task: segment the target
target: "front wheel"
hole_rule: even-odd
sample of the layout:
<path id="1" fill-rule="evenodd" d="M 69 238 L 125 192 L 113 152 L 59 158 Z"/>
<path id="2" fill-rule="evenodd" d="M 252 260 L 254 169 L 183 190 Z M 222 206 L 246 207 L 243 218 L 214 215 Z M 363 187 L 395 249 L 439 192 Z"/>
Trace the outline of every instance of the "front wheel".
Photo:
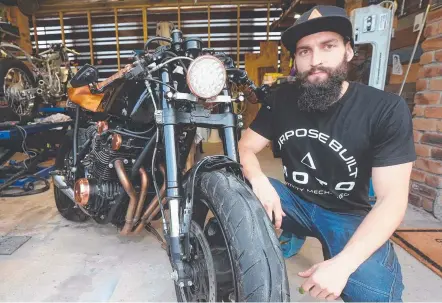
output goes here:
<path id="1" fill-rule="evenodd" d="M 247 185 L 233 174 L 223 171 L 203 172 L 197 179 L 195 190 L 194 220 L 204 227 L 204 232 L 210 246 L 216 274 L 217 290 L 217 301 L 285 302 L 290 300 L 290 295 L 285 263 L 278 239 L 271 222 L 258 199 Z M 198 218 L 198 210 L 204 207 L 208 208 L 212 214 L 211 218 L 203 217 Z"/>

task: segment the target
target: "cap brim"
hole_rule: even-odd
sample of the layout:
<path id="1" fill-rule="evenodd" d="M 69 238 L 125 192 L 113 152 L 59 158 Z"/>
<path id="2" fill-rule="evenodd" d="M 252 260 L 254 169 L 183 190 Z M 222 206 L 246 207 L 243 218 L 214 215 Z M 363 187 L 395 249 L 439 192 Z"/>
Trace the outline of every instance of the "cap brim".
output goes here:
<path id="1" fill-rule="evenodd" d="M 351 21 L 347 18 L 339 16 L 327 16 L 309 20 L 299 24 L 294 25 L 286 30 L 282 35 L 281 40 L 284 46 L 291 52 L 295 52 L 297 42 L 304 37 L 308 35 L 316 33 L 325 31 L 329 31 L 336 32 L 340 34 L 344 37 L 348 37 L 351 41 L 352 47 L 354 46 L 353 39 L 352 26 Z"/>

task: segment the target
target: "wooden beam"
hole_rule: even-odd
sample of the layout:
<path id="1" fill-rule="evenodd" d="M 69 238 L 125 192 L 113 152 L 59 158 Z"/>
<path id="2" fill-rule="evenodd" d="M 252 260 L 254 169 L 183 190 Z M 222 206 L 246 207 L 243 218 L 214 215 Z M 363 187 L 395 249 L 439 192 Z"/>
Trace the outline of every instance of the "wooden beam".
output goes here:
<path id="1" fill-rule="evenodd" d="M 279 19 L 274 21 L 271 25 L 271 30 L 274 30 L 278 28 L 280 24 L 284 22 L 288 17 L 288 16 L 294 12 L 296 7 L 300 2 L 300 0 L 297 0 L 293 1 L 289 8 L 281 15 Z"/>
<path id="2" fill-rule="evenodd" d="M 65 38 L 64 25 L 63 12 L 60 11 L 59 14 L 60 23 L 61 33 L 62 43 L 65 44 Z"/>
<path id="3" fill-rule="evenodd" d="M 270 1 L 268 1 L 267 10 L 267 41 L 269 41 L 270 25 Z"/>
<path id="4" fill-rule="evenodd" d="M 180 29 L 181 23 L 181 7 L 179 1 L 178 2 L 178 9 L 177 13 L 178 17 L 177 28 Z"/>
<path id="5" fill-rule="evenodd" d="M 409 46 L 413 46 L 415 44 L 418 34 L 418 32 L 413 32 L 412 27 L 410 27 L 395 32 L 395 37 L 391 40 L 390 45 L 390 50 L 393 50 Z M 425 39 L 424 35 L 421 35 L 419 42 L 423 42 Z"/>
<path id="6" fill-rule="evenodd" d="M 34 14 L 32 17 L 33 27 L 34 37 L 36 53 L 38 56 L 39 51 L 38 40 L 37 27 L 36 18 Z"/>
<path id="7" fill-rule="evenodd" d="M 118 20 L 118 9 L 116 8 L 115 7 L 114 12 L 115 28 L 116 46 L 117 58 L 117 62 L 118 70 L 120 70 L 120 54 L 119 37 Z"/>
<path id="8" fill-rule="evenodd" d="M 405 83 L 413 83 L 417 81 L 417 76 L 420 68 L 420 64 L 419 63 L 415 63 L 413 64 L 412 64 Z M 389 84 L 401 84 L 404 78 L 406 70 L 407 70 L 407 64 L 403 64 L 402 67 L 403 71 L 403 75 L 395 75 L 391 74 Z"/>
<path id="9" fill-rule="evenodd" d="M 207 9 L 208 15 L 208 48 L 212 47 L 211 46 L 211 9 L 210 4 Z"/>
<path id="10" fill-rule="evenodd" d="M 276 72 L 278 69 L 278 42 L 274 41 L 267 42 L 263 41 L 260 44 L 260 54 L 252 53 L 245 53 L 245 69 L 247 73 L 249 78 L 259 87 L 262 83 L 263 77 L 265 73 L 265 70 L 271 70 L 271 72 Z M 244 127 L 248 127 L 255 118 L 260 106 L 259 104 L 255 104 L 247 103 L 247 108 L 244 114 Z"/>
<path id="11" fill-rule="evenodd" d="M 148 39 L 148 30 L 147 13 L 147 7 L 143 7 L 142 10 L 142 15 L 143 27 L 143 31 L 144 43 L 146 43 Z"/>
<path id="12" fill-rule="evenodd" d="M 93 46 L 92 31 L 91 16 L 91 12 L 89 11 L 87 11 L 87 15 L 88 29 L 89 42 L 90 50 L 90 55 L 91 65 L 94 65 L 94 59 Z"/>
<path id="13" fill-rule="evenodd" d="M 240 5 L 237 5 L 237 68 L 239 68 L 240 60 Z"/>
<path id="14" fill-rule="evenodd" d="M 136 0 L 127 2 L 117 1 L 102 2 L 100 1 L 91 3 L 91 1 L 66 1 L 62 3 L 56 0 L 51 1 L 46 1 L 40 5 L 42 6 L 36 14 L 38 16 L 45 15 L 49 13 L 56 13 L 60 11 L 67 12 L 76 12 L 81 13 L 87 11 L 102 11 L 116 8 L 123 9 L 139 9 L 144 7 L 153 8 L 165 8 L 169 7 L 172 8 L 177 7 L 177 2 L 161 2 L 146 4 L 146 0 Z M 181 6 L 186 6 L 198 8 L 199 7 L 206 7 L 210 5 L 246 5 L 250 6 L 267 5 L 269 0 L 241 0 L 219 1 L 209 1 L 199 1 L 196 3 L 191 2 L 189 3 L 181 3 Z M 270 4 L 280 4 L 280 0 L 270 0 Z"/>
<path id="15" fill-rule="evenodd" d="M 29 53 L 32 53 L 32 44 L 30 40 L 31 35 L 30 33 L 29 20 L 28 16 L 24 15 L 17 7 L 13 6 L 8 6 L 6 10 L 8 21 L 14 26 L 18 27 L 20 35 L 19 39 L 16 40 L 17 44 L 24 50 Z"/>

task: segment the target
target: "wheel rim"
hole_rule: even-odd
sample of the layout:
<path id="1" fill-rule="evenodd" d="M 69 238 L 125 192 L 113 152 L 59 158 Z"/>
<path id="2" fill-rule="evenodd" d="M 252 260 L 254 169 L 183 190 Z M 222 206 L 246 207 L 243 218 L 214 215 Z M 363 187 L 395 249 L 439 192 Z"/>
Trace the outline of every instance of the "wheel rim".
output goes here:
<path id="1" fill-rule="evenodd" d="M 221 225 L 218 225 L 219 229 L 221 233 L 223 243 L 227 251 L 229 264 L 231 269 L 232 278 L 232 284 L 233 292 L 231 292 L 227 295 L 223 297 L 221 293 L 217 293 L 218 297 L 217 298 L 218 301 L 231 302 L 236 302 L 238 299 L 238 295 L 237 291 L 238 287 L 236 279 L 236 274 L 233 265 L 233 260 L 232 253 L 227 242 L 227 236 L 225 231 Z M 199 202 L 204 204 L 209 210 L 212 214 L 214 219 L 216 219 L 219 223 L 219 219 L 218 215 L 211 205 L 204 199 L 200 199 Z M 211 220 L 207 221 L 207 216 L 205 219 L 209 225 L 210 221 Z M 205 229 L 210 226 L 206 225 Z M 208 242 L 211 240 L 207 240 Z M 207 235 L 210 236 L 210 234 Z"/>
<path id="2" fill-rule="evenodd" d="M 216 302 L 216 276 L 211 251 L 208 243 L 201 228 L 193 221 L 190 233 L 191 256 L 190 261 L 185 263 L 188 273 L 190 273 L 192 278 L 193 284 L 192 286 L 185 286 L 181 288 L 177 286 L 177 291 L 179 291 L 181 296 L 185 298 L 187 302 Z"/>
<path id="3" fill-rule="evenodd" d="M 4 82 L 3 89 L 5 98 L 13 111 L 19 116 L 25 116 L 31 114 L 35 104 L 34 100 L 35 96 L 34 95 L 30 96 L 22 95 L 23 90 L 27 90 L 33 88 L 32 82 L 26 73 L 22 69 L 18 68 L 10 68 L 7 72 L 4 78 Z"/>

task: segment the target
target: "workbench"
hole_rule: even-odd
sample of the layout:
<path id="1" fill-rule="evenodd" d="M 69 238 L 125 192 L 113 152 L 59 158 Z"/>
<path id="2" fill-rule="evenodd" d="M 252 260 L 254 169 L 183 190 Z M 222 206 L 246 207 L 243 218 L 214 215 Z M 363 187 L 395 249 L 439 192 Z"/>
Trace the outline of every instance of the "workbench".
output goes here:
<path id="1" fill-rule="evenodd" d="M 23 129 L 26 133 L 26 145 L 28 149 L 39 150 L 39 155 L 28 164 L 28 170 L 27 174 L 31 174 L 33 176 L 27 176 L 15 181 L 10 187 L 24 190 L 25 192 L 33 190 L 38 177 L 48 180 L 50 172 L 55 169 L 54 165 L 48 166 L 44 166 L 39 164 L 55 155 L 56 146 L 61 143 L 66 133 L 68 127 L 73 124 L 73 121 L 64 121 L 66 122 L 48 123 L 39 123 L 21 126 L 22 131 L 15 125 L 2 124 L 2 128 L 0 128 L 0 186 L 13 176 L 24 168 L 21 162 L 10 160 L 13 155 L 17 152 L 23 152 L 23 142 L 24 138 Z"/>

